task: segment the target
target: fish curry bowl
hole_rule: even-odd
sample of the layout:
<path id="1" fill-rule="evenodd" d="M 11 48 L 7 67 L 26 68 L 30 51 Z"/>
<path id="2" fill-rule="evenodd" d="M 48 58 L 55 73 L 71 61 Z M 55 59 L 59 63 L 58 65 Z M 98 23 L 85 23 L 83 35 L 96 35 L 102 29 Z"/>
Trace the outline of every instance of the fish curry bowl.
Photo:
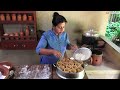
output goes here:
<path id="1" fill-rule="evenodd" d="M 56 70 L 57 75 L 61 78 L 64 79 L 83 79 L 85 74 L 83 62 L 82 61 L 72 60 L 68 58 L 64 58 L 64 59 L 58 61 L 55 66 L 57 67 Z"/>

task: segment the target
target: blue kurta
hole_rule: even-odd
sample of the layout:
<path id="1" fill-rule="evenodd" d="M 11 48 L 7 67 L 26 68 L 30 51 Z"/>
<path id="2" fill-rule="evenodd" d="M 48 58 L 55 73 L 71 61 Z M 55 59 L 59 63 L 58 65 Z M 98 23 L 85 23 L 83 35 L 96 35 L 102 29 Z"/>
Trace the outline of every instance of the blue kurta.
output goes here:
<path id="1" fill-rule="evenodd" d="M 52 49 L 57 50 L 62 53 L 62 57 L 63 57 L 66 50 L 67 45 L 71 43 L 70 42 L 68 36 L 66 32 L 63 32 L 60 36 L 59 34 L 59 38 L 53 31 L 54 30 L 49 30 L 45 32 L 44 31 L 43 35 L 42 35 L 40 40 L 36 48 L 36 53 L 39 54 L 40 54 L 40 52 L 41 48 L 50 49 Z M 59 58 L 53 55 L 41 55 L 40 58 L 40 63 L 43 64 L 52 64 L 56 63 L 59 59 Z"/>

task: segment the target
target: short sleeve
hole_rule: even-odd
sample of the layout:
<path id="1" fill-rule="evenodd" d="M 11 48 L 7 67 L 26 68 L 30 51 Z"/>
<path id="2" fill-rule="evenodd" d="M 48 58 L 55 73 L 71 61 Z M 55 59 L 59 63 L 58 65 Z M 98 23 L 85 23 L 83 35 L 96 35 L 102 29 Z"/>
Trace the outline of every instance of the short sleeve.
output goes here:
<path id="1" fill-rule="evenodd" d="M 65 48 L 69 49 L 71 45 L 68 35 L 66 35 L 67 43 L 67 47 Z"/>
<path id="2" fill-rule="evenodd" d="M 36 48 L 36 53 L 39 54 L 40 53 L 40 49 L 43 48 L 45 48 L 47 45 L 47 40 L 44 34 L 41 36 L 40 42 L 39 40 L 37 47 Z"/>
<path id="3" fill-rule="evenodd" d="M 69 46 L 70 42 L 69 37 L 67 33 L 66 35 L 67 43 Z"/>

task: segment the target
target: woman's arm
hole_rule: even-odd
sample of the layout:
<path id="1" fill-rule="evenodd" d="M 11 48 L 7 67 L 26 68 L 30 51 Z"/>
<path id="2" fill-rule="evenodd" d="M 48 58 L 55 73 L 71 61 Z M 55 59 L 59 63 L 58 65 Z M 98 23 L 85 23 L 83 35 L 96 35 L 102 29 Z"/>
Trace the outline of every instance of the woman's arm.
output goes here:
<path id="1" fill-rule="evenodd" d="M 36 52 L 37 54 L 46 55 L 55 55 L 57 57 L 61 57 L 62 55 L 59 51 L 52 49 L 46 49 L 48 43 L 46 38 L 45 35 L 42 35 L 42 36 L 36 48 Z"/>
<path id="2" fill-rule="evenodd" d="M 78 46 L 74 44 L 68 44 L 67 47 L 68 50 L 74 50 L 78 49 Z"/>
<path id="3" fill-rule="evenodd" d="M 65 47 L 69 50 L 74 50 L 78 49 L 78 46 L 70 43 L 70 41 L 68 35 L 66 34 L 67 43 L 67 47 Z"/>
<path id="4" fill-rule="evenodd" d="M 40 54 L 47 55 L 53 55 L 57 57 L 61 57 L 62 55 L 59 51 L 52 49 L 47 49 L 41 48 L 40 53 Z"/>
<path id="5" fill-rule="evenodd" d="M 53 54 L 53 50 L 52 49 L 48 49 L 42 48 L 40 50 L 40 54 L 47 55 L 52 55 Z"/>
<path id="6" fill-rule="evenodd" d="M 41 39 L 40 39 L 36 48 L 36 53 L 39 54 L 40 54 L 40 50 L 43 48 L 46 48 L 47 44 L 47 40 L 43 32 L 43 35 L 41 37 Z"/>

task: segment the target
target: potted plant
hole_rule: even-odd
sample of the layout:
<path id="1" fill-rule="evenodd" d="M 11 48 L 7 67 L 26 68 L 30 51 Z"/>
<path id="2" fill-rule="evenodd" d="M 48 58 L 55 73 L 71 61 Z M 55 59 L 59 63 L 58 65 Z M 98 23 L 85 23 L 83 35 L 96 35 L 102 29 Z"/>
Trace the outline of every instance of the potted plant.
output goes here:
<path id="1" fill-rule="evenodd" d="M 112 41 L 113 38 L 116 37 L 117 32 L 120 30 L 120 23 L 118 22 L 112 22 L 108 24 L 106 30 L 106 35 L 105 33 L 106 37 L 107 37 Z"/>
<path id="2" fill-rule="evenodd" d="M 116 44 L 118 44 L 116 45 L 120 44 L 120 21 L 116 22 L 113 22 L 109 23 L 106 29 L 106 35 L 105 33 L 106 37 L 107 37 Z"/>
<path id="3" fill-rule="evenodd" d="M 120 46 L 120 29 L 116 31 L 116 35 L 113 40 L 113 41 L 116 45 Z"/>

